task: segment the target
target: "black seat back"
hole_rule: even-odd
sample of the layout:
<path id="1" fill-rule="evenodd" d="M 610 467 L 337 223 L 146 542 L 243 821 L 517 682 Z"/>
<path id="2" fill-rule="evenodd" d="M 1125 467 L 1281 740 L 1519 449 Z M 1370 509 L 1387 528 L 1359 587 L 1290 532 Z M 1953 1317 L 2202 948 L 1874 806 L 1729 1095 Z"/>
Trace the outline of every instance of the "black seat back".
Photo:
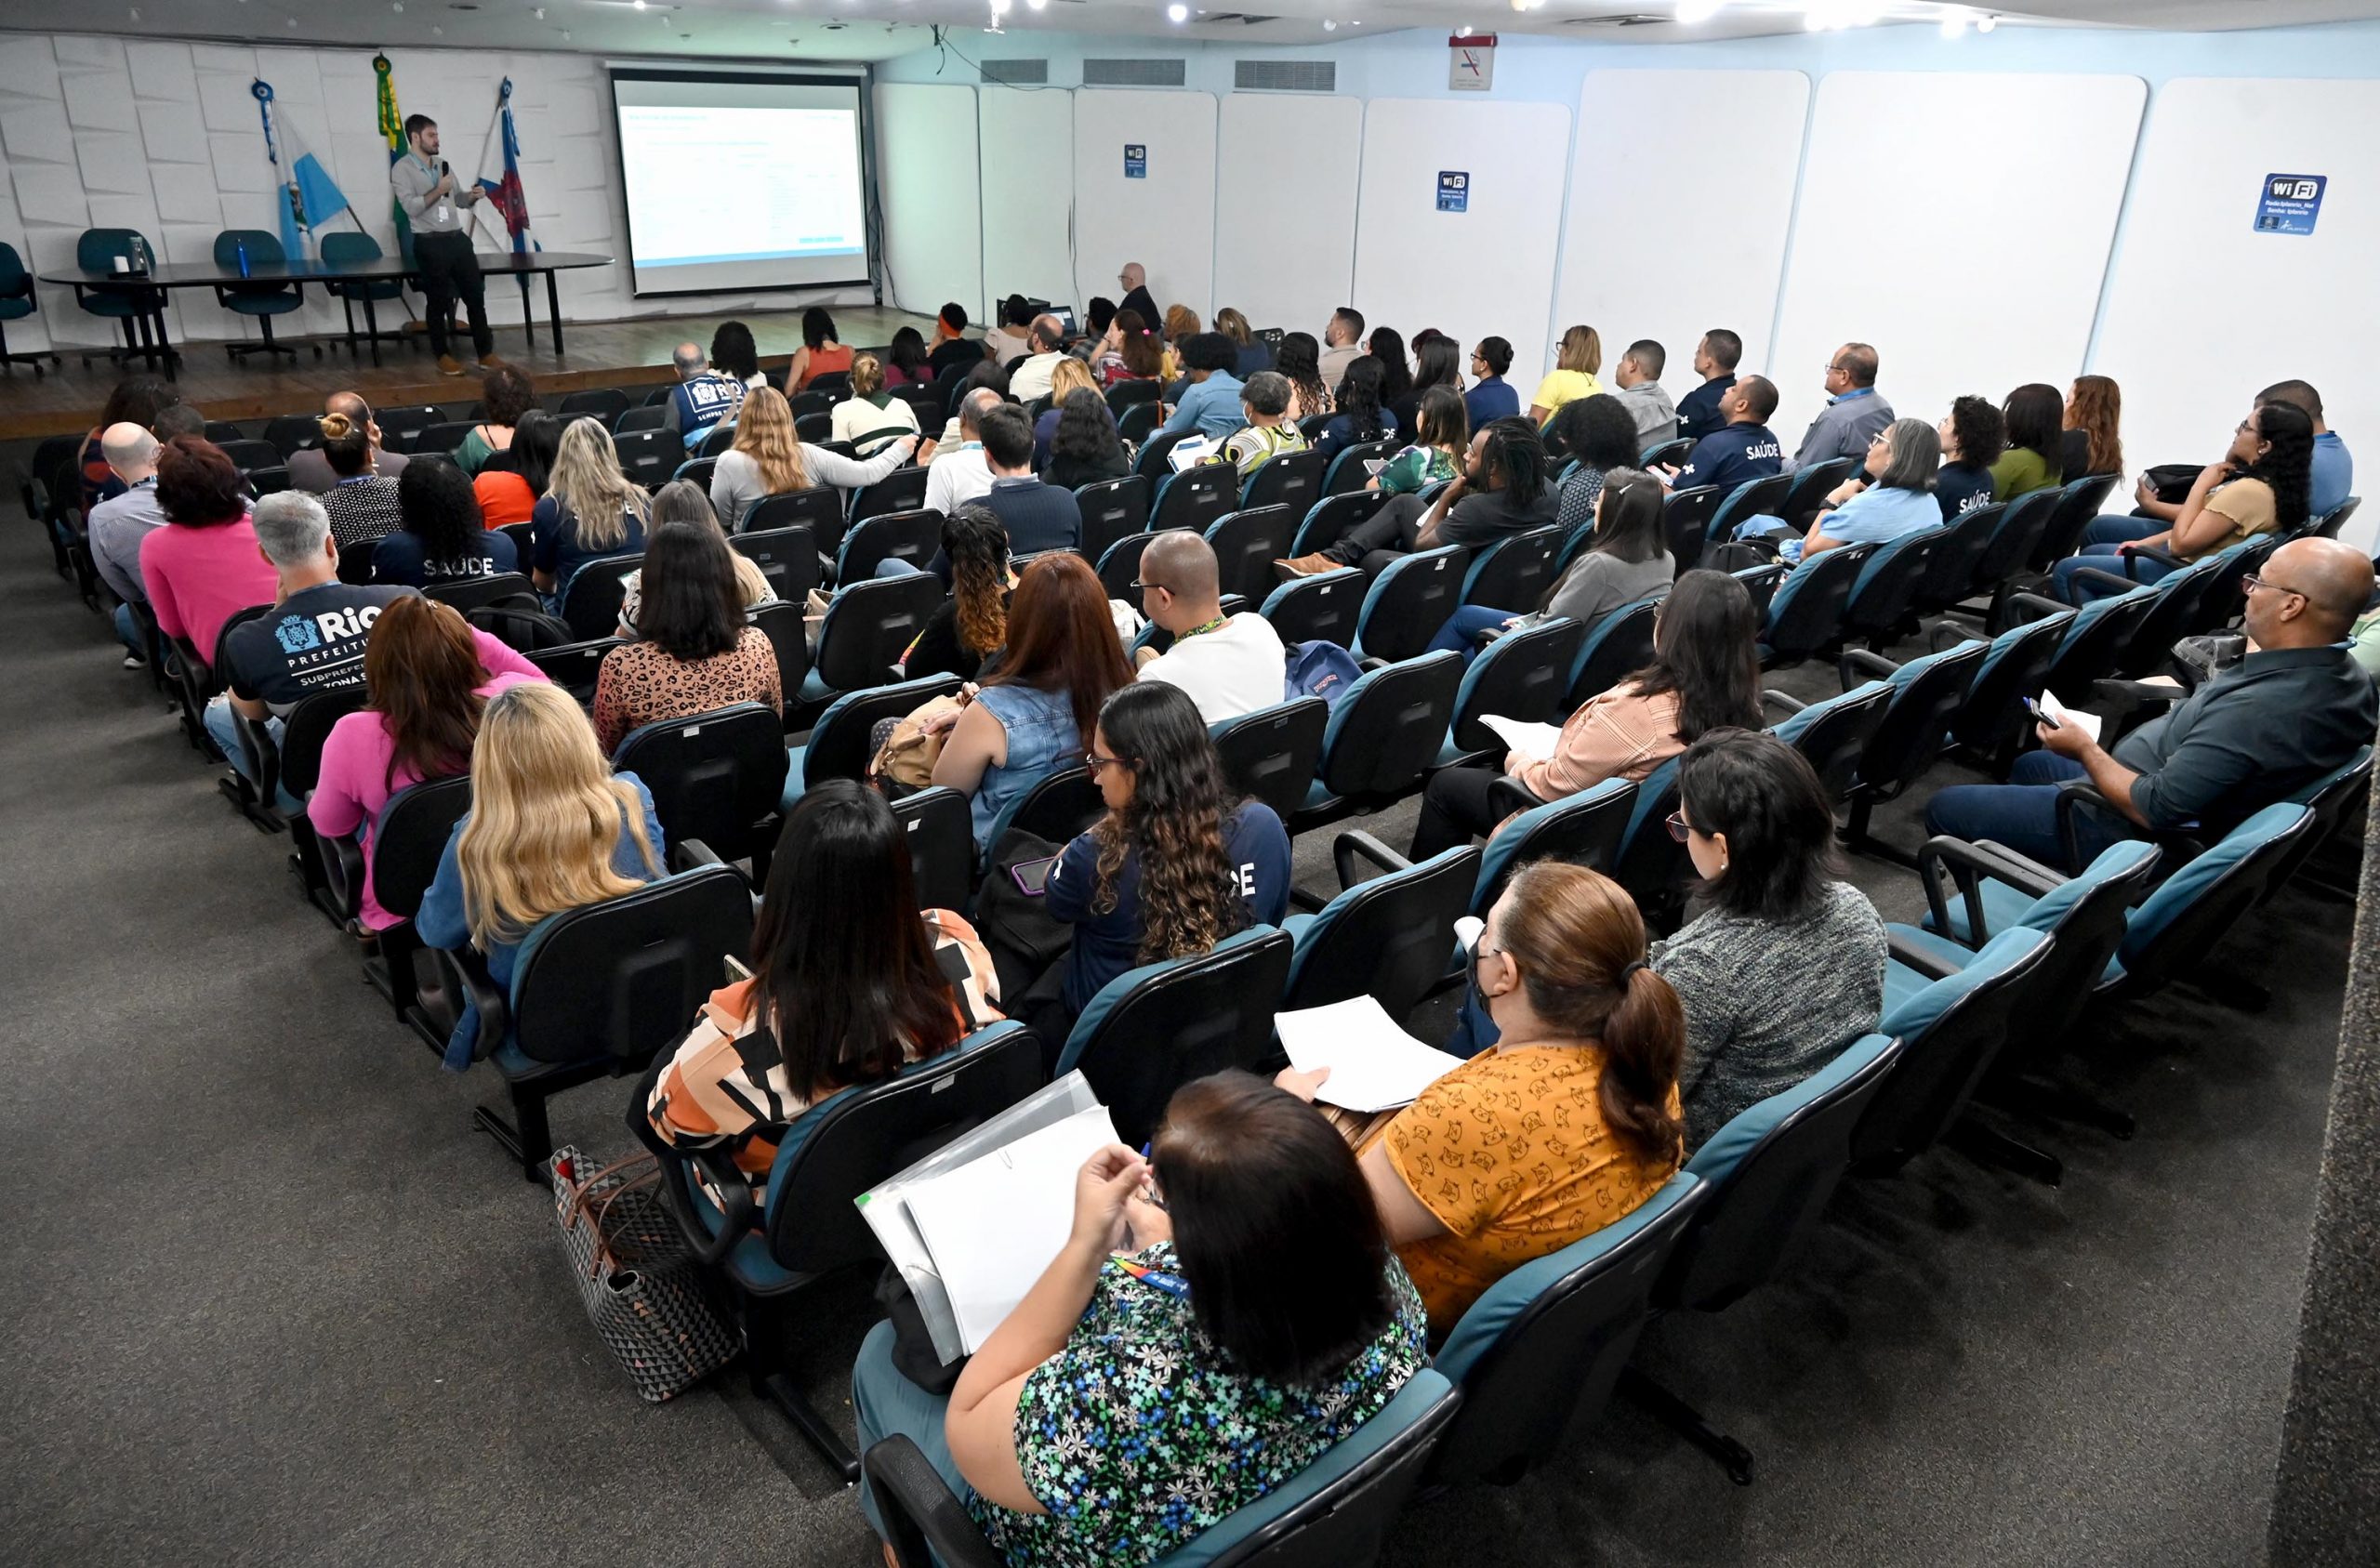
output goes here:
<path id="1" fill-rule="evenodd" d="M 1854 1130 L 1850 1154 L 1854 1167 L 1871 1175 L 1897 1170 L 1941 1139 L 1964 1110 L 1976 1089 L 2007 1044 L 2020 1008 L 2029 1036 L 2032 1032 L 2031 1010 L 2056 943 L 2046 933 L 2022 929 L 1993 939 L 2014 952 L 2004 964 L 1996 953 L 1969 967 L 1963 992 L 1905 1040 L 1900 1063 L 1890 1073 Z"/>
<path id="2" fill-rule="evenodd" d="M 2096 517 L 2103 503 L 2115 488 L 2119 475 L 2099 475 L 2076 479 L 2057 489 L 2043 493 L 2055 496 L 2055 504 L 2048 511 L 2043 532 L 2030 560 L 2039 569 L 2046 569 L 2050 563 L 2076 552 L 2084 531 Z"/>
<path id="3" fill-rule="evenodd" d="M 1580 644 L 1570 671 L 1567 702 L 1572 711 L 1593 697 L 1611 689 L 1630 675 L 1652 663 L 1654 625 L 1659 610 L 1659 600 L 1644 600 L 1607 613 Z"/>
<path id="4" fill-rule="evenodd" d="M 2086 698 L 2096 681 L 2109 677 L 2116 668 L 2120 653 L 2131 642 L 2140 623 L 2148 617 L 2157 600 L 2152 591 L 2096 601 L 2082 610 L 2050 658 L 2043 683 L 2064 699 L 2079 703 Z"/>
<path id="5" fill-rule="evenodd" d="M 1356 799 L 1392 798 L 1411 791 L 1438 758 L 1451 718 L 1463 666 L 1460 653 L 1441 651 L 1369 672 L 1354 685 L 1333 711 L 1319 772 L 1324 788 L 1334 797 Z"/>
<path id="6" fill-rule="evenodd" d="M 1188 527 L 1203 533 L 1234 509 L 1237 500 L 1238 481 L 1236 471 L 1229 464 L 1202 465 L 1176 473 L 1159 482 L 1159 490 L 1149 526 L 1152 532 Z"/>
<path id="7" fill-rule="evenodd" d="M 919 904 L 923 908 L 964 909 L 967 905 L 975 881 L 975 860 L 968 798 L 951 788 L 936 786 L 916 791 L 892 803 L 893 815 L 903 824 Z"/>
<path id="8" fill-rule="evenodd" d="M 1303 578 L 1277 586 L 1262 602 L 1262 613 L 1287 646 L 1310 641 L 1325 641 L 1351 650 L 1356 639 L 1356 628 L 1368 586 L 1361 574 L 1352 570 Z"/>
<path id="9" fill-rule="evenodd" d="M 1357 489 L 1326 495 L 1307 509 L 1295 531 L 1291 549 L 1297 555 L 1312 554 L 1328 548 L 1362 522 L 1368 520 L 1390 498 L 1384 491 Z"/>
<path id="10" fill-rule="evenodd" d="M 1270 504 L 1233 511 L 1206 529 L 1206 536 L 1216 554 L 1222 593 L 1240 595 L 1252 603 L 1262 603 L 1276 584 L 1273 562 L 1288 556 L 1300 513 L 1287 505 Z"/>
<path id="11" fill-rule="evenodd" d="M 1916 585 L 1911 605 L 1920 614 L 1939 613 L 1975 591 L 1977 570 L 2004 513 L 2004 504 L 1992 503 L 1960 515 L 1947 522 L 1944 534 L 1935 542 L 1924 573 Z"/>
<path id="12" fill-rule="evenodd" d="M 956 675 L 940 674 L 847 693 L 840 697 L 820 716 L 802 749 L 803 781 L 808 785 L 830 779 L 863 779 L 873 755 L 871 733 L 881 720 L 901 718 L 936 696 L 955 695 L 962 683 Z"/>
<path id="13" fill-rule="evenodd" d="M 1825 552 L 1795 568 L 1770 603 L 1760 639 L 1764 649 L 1764 668 L 1798 663 L 1840 640 L 1844 633 L 1844 612 L 1852 588 L 1874 546 L 1846 544 Z"/>
<path id="14" fill-rule="evenodd" d="M 896 469 L 885 478 L 853 492 L 851 501 L 849 521 L 853 526 L 869 518 L 887 513 L 916 510 L 924 507 L 929 476 L 927 468 L 913 466 Z"/>
<path id="15" fill-rule="evenodd" d="M 1059 1063 L 1060 1072 L 1079 1068 L 1112 1113 L 1119 1140 L 1135 1148 L 1149 1140 L 1175 1089 L 1193 1079 L 1231 1068 L 1254 1069 L 1273 1055 L 1273 1020 L 1289 976 L 1293 943 L 1285 931 L 1261 927 L 1228 940 L 1209 955 L 1144 967 L 1118 982 L 1116 995 L 1104 991 L 1078 1020 Z"/>
<path id="16" fill-rule="evenodd" d="M 613 649 L 624 645 L 626 639 L 615 637 L 604 637 L 526 652 L 522 655 L 582 704 L 591 702 L 603 657 Z"/>
<path id="17" fill-rule="evenodd" d="M 1302 803 L 1318 765 L 1329 715 L 1329 705 L 1321 697 L 1304 696 L 1217 723 L 1210 730 L 1227 781 L 1235 792 L 1262 801 L 1286 823 Z"/>
<path id="18" fill-rule="evenodd" d="M 1106 809 L 1099 788 L 1087 767 L 1078 765 L 1055 771 L 1037 780 L 1004 815 L 1004 824 L 996 824 L 995 832 L 1022 832 L 1062 847 L 1097 820 Z M 988 852 L 997 857 L 998 845 L 986 845 Z"/>
<path id="19" fill-rule="evenodd" d="M 787 759 L 781 716 L 758 703 L 739 703 L 718 710 L 642 725 L 624 739 L 615 757 L 616 771 L 635 773 L 651 792 L 667 843 L 698 838 L 725 860 L 743 860 L 763 841 L 758 826 L 774 812 L 784 785 Z"/>
<path id="20" fill-rule="evenodd" d="M 1320 496 L 1327 460 L 1317 452 L 1310 450 L 1281 454 L 1266 461 L 1249 481 L 1239 504 L 1243 509 L 1280 505 L 1289 507 L 1293 518 L 1300 518 Z"/>
<path id="21" fill-rule="evenodd" d="M 1096 563 L 1117 540 L 1147 531 L 1150 481 L 1137 473 L 1084 485 L 1075 492 L 1080 515 L 1081 550 L 1086 559 Z"/>
<path id="22" fill-rule="evenodd" d="M 278 786 L 302 801 L 318 783 L 323 748 L 338 719 L 364 709 L 369 699 L 368 688 L 360 679 L 350 685 L 312 693 L 301 698 L 287 716 L 277 748 Z M 274 797 L 271 781 L 259 781 L 259 795 L 270 803 Z"/>
<path id="23" fill-rule="evenodd" d="M 1879 652 L 1897 639 L 1904 620 L 1909 617 L 1919 585 L 1928 574 L 1934 551 L 1948 530 L 1934 527 L 1879 546 L 1871 559 L 1871 569 L 1862 573 L 1844 608 L 1844 630 L 1846 638 L 1865 638 Z"/>
<path id="24" fill-rule="evenodd" d="M 1671 758 L 1638 782 L 1634 803 L 1608 873 L 1629 892 L 1650 926 L 1662 930 L 1673 925 L 1685 902 L 1685 882 L 1694 874 L 1686 848 L 1672 837 L 1666 819 L 1679 810 L 1681 797 L 1677 758 Z"/>
<path id="25" fill-rule="evenodd" d="M 938 579 L 926 573 L 853 582 L 840 588 L 821 626 L 816 648 L 816 671 L 826 686 L 838 692 L 879 687 L 893 679 L 892 668 L 943 601 L 945 592 Z"/>
<path id="26" fill-rule="evenodd" d="M 1809 707 L 1777 728 L 1776 734 L 1791 743 L 1809 762 L 1831 800 L 1839 801 L 1848 793 L 1868 741 L 1884 718 L 1893 694 L 1889 686 L 1879 680 Z"/>
<path id="27" fill-rule="evenodd" d="M 1694 568 L 1709 537 L 1711 521 L 1730 491 L 1726 486 L 1705 485 L 1673 492 L 1664 502 L 1663 529 L 1678 573 Z"/>
<path id="28" fill-rule="evenodd" d="M 1795 471 L 1789 469 L 1775 475 L 1744 481 L 1735 487 L 1712 517 L 1712 540 L 1716 541 L 1729 536 L 1743 523 L 1754 516 L 1777 514 L 1792 486 Z"/>
<path id="29" fill-rule="evenodd" d="M 844 536 L 838 553 L 837 580 L 840 585 L 873 576 L 885 560 L 900 560 L 923 573 L 941 547 L 944 519 L 939 511 L 926 507 L 915 510 L 878 514 L 854 524 Z"/>
<path id="30" fill-rule="evenodd" d="M 385 804 L 375 825 L 370 851 L 374 896 L 386 912 L 410 921 L 433 878 L 455 825 L 469 811 L 472 796 L 468 774 L 415 784 L 397 792 Z"/>
<path id="31" fill-rule="evenodd" d="M 1988 652 L 1988 643 L 1972 640 L 1919 662 L 1924 667 L 1892 683 L 1889 703 L 1869 736 L 1858 762 L 1855 793 L 1870 799 L 1892 798 L 1925 773 L 1941 753 L 1954 717 L 1962 708 Z"/>
<path id="32" fill-rule="evenodd" d="M 761 497 L 748 507 L 737 525 L 737 534 L 768 532 L 806 525 L 818 547 L 832 549 L 844 531 L 844 508 L 840 494 L 831 485 L 816 485 L 805 490 L 781 493 Z"/>
<path id="33" fill-rule="evenodd" d="M 1468 552 L 1460 547 L 1448 547 L 1402 556 L 1374 578 L 1359 617 L 1356 636 L 1361 656 L 1396 662 L 1423 653 L 1461 601 L 1461 587 L 1468 562 Z"/>
<path id="34" fill-rule="evenodd" d="M 1371 475 L 1365 465 L 1371 460 L 1385 461 L 1394 456 L 1403 443 L 1395 438 L 1382 438 L 1376 441 L 1351 442 L 1332 455 L 1326 469 L 1323 494 L 1326 497 L 1364 490 Z"/>
<path id="35" fill-rule="evenodd" d="M 1497 752 L 1500 756 L 1506 744 L 1483 723 L 1485 717 L 1494 715 L 1522 722 L 1563 723 L 1574 707 L 1568 701 L 1569 675 L 1585 636 L 1580 623 L 1563 617 L 1505 634 L 1473 662 L 1461 687 L 1449 740 L 1457 753 Z"/>
<path id="36" fill-rule="evenodd" d="M 595 639 L 614 634 L 619 626 L 628 574 L 641 570 L 642 553 L 637 552 L 588 560 L 574 573 L 563 593 L 561 616 L 579 639 Z"/>
<path id="37" fill-rule="evenodd" d="M 1781 498 L 1772 509 L 1795 529 L 1805 531 L 1824 507 L 1824 498 L 1849 476 L 1857 465 L 1853 457 L 1839 457 L 1794 469 Z"/>
<path id="38" fill-rule="evenodd" d="M 688 1021 L 722 980 L 724 957 L 748 955 L 753 911 L 750 890 L 741 876 L 726 865 L 706 865 L 599 903 L 570 910 L 539 924 L 522 947 L 514 977 L 513 1037 L 521 1052 L 533 1061 L 553 1063 L 610 1063 L 616 1071 L 641 1067 L 684 1033 Z"/>
<path id="39" fill-rule="evenodd" d="M 747 611 L 747 619 L 768 636 L 777 665 L 784 706 L 781 718 L 789 721 L 809 669 L 810 658 L 803 611 L 799 601 L 770 600 Z"/>
<path id="40" fill-rule="evenodd" d="M 424 596 L 448 605 L 467 615 L 472 610 L 501 603 L 512 603 L 528 610 L 541 610 L 542 604 L 530 579 L 519 572 L 506 572 L 481 577 L 454 579 L 423 586 Z"/>
<path id="41" fill-rule="evenodd" d="M 1991 592 L 2025 567 L 2033 557 L 2060 497 L 2055 489 L 2030 493 L 2005 504 L 1996 527 L 1977 563 L 1969 592 Z"/>
<path id="42" fill-rule="evenodd" d="M 319 418 L 312 415 L 285 415 L 273 417 L 264 427 L 261 439 L 278 451 L 284 462 L 301 451 L 319 448 L 323 441 Z M 384 439 L 391 443 L 390 450 L 404 451 L 392 444 L 400 433 L 409 434 L 439 417 L 441 412 L 434 408 L 382 409 L 375 421 L 381 425 Z"/>
<path id="43" fill-rule="evenodd" d="M 630 480 L 651 492 L 667 483 L 688 454 L 678 432 L 661 428 L 615 433 L 613 439 L 622 468 Z"/>
<path id="44" fill-rule="evenodd" d="M 452 453 L 467 439 L 478 422 L 474 420 L 443 420 L 422 428 L 415 438 L 414 452 L 424 455 Z"/>
<path id="45" fill-rule="evenodd" d="M 1393 1019 L 1403 1020 L 1437 982 L 1455 945 L 1454 922 L 1467 913 L 1480 862 L 1478 850 L 1465 845 L 1408 868 L 1367 880 L 1333 899 L 1304 934 L 1281 1008 L 1286 1010 L 1320 1007 L 1369 994 Z"/>
<path id="46" fill-rule="evenodd" d="M 791 526 L 737 533 L 730 537 L 731 547 L 760 568 L 774 597 L 800 607 L 811 590 L 820 585 L 821 572 L 814 534 L 808 525 Z"/>
<path id="47" fill-rule="evenodd" d="M 625 391 L 614 389 L 586 389 L 564 394 L 556 412 L 565 417 L 585 415 L 595 416 L 609 426 L 630 406 L 630 400 Z"/>
<path id="48" fill-rule="evenodd" d="M 1470 565 L 1462 592 L 1462 603 L 1506 609 L 1516 613 L 1535 611 L 1544 598 L 1554 579 L 1555 556 L 1565 534 L 1559 525 L 1549 525 L 1501 540 L 1480 551 Z"/>

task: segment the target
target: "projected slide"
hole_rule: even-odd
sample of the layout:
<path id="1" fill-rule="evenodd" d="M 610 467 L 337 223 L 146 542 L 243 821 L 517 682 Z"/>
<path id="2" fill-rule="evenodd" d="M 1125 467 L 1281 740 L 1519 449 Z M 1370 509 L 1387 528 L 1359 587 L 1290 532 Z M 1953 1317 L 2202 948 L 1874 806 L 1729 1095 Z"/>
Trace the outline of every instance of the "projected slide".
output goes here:
<path id="1" fill-rule="evenodd" d="M 704 72 L 616 70 L 611 73 L 628 220 L 631 274 L 636 294 L 670 294 L 866 283 L 873 271 L 866 230 L 858 82 L 854 79 Z"/>

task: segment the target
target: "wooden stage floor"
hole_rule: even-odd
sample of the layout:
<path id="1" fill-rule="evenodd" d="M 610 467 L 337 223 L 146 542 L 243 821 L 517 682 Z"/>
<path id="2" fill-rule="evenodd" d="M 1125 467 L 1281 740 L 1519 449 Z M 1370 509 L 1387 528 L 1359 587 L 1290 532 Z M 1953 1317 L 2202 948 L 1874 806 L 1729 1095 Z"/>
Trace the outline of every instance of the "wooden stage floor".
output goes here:
<path id="1" fill-rule="evenodd" d="M 375 367 L 364 344 L 352 357 L 337 336 L 325 336 L 320 360 L 300 343 L 299 357 L 233 362 L 218 341 L 183 343 L 178 383 L 185 398 L 213 418 L 245 421 L 291 412 L 319 412 L 324 395 L 353 389 L 376 404 L 469 402 L 478 396 L 478 371 L 461 377 L 441 376 L 424 341 L 381 345 L 381 365 Z M 731 311 L 564 323 L 565 357 L 554 356 L 540 301 L 536 346 L 526 349 L 518 323 L 496 328 L 496 353 L 529 375 L 542 394 L 598 387 L 650 385 L 672 380 L 671 355 L 679 342 L 692 340 L 707 347 L 716 324 L 733 317 L 752 329 L 765 369 L 781 365 L 800 344 L 800 312 Z M 65 364 L 36 377 L 29 366 L 13 366 L 0 380 L 0 441 L 85 431 L 96 422 L 116 380 L 143 369 L 138 361 L 120 368 L 99 357 L 86 369 L 73 348 L 60 348 Z M 876 307 L 833 306 L 840 340 L 857 346 L 883 345 L 904 324 L 930 334 L 932 318 Z"/>

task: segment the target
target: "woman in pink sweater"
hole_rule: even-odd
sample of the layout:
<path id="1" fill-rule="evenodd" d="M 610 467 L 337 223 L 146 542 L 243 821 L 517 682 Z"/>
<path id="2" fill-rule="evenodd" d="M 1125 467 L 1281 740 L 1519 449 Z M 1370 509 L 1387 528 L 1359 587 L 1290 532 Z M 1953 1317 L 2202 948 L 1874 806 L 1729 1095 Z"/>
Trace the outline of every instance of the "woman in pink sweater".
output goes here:
<path id="1" fill-rule="evenodd" d="M 155 497 L 168 525 L 150 532 L 139 546 L 141 574 L 161 630 L 168 639 L 186 638 L 202 660 L 212 663 L 222 625 L 242 609 L 273 603 L 278 590 L 277 570 L 264 559 L 249 520 L 245 481 L 221 447 L 197 437 L 182 436 L 169 441 L 158 455 Z"/>
<path id="2" fill-rule="evenodd" d="M 489 696 L 516 682 L 546 679 L 535 665 L 497 639 L 470 627 L 452 606 L 409 595 L 390 602 L 371 627 L 364 662 L 371 705 L 338 720 L 324 744 L 318 782 L 307 806 L 311 824 L 324 837 L 363 833 L 366 866 L 359 919 L 367 931 L 383 930 L 399 920 L 377 903 L 369 870 L 370 830 L 390 797 L 414 783 L 467 771 L 483 706 Z"/>
<path id="3" fill-rule="evenodd" d="M 1756 615 L 1745 586 L 1727 573 L 1700 569 L 1682 574 L 1656 614 L 1653 664 L 1584 703 L 1565 722 L 1550 757 L 1539 758 L 1514 749 L 1505 758 L 1503 771 L 1543 802 L 1565 798 L 1614 777 L 1641 781 L 1708 731 L 1728 726 L 1761 730 Z M 1410 852 L 1416 863 L 1489 833 L 1499 824 L 1488 796 L 1496 775 L 1484 768 L 1448 768 L 1434 775 L 1424 796 Z"/>

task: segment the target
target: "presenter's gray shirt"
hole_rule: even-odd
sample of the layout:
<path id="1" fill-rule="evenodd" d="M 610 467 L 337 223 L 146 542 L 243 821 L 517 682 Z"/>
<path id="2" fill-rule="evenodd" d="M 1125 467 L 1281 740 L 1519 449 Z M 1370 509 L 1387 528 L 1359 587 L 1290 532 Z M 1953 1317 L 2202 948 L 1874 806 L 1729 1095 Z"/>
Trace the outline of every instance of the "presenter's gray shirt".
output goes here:
<path id="1" fill-rule="evenodd" d="M 390 184 L 415 234 L 461 232 L 465 226 L 465 211 L 458 197 L 465 182 L 458 178 L 455 186 L 434 202 L 428 194 L 440 182 L 440 173 L 410 152 L 390 165 Z"/>

